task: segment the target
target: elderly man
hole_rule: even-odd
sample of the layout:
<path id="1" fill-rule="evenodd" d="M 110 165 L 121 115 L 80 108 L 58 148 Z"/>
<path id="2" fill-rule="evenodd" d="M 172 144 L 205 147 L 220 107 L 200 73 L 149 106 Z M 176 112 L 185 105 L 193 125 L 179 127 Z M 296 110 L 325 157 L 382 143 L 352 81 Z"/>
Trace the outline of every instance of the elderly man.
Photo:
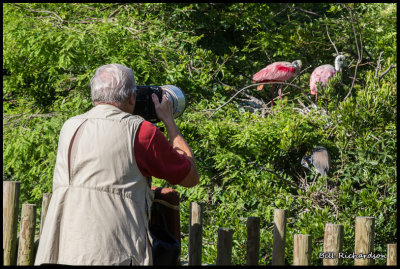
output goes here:
<path id="1" fill-rule="evenodd" d="M 86 113 L 70 118 L 64 123 L 60 134 L 53 181 L 53 192 L 39 244 L 35 264 L 100 265 L 152 265 L 151 245 L 148 236 L 148 225 L 152 195 L 150 188 L 151 176 L 164 179 L 170 183 L 188 187 L 198 185 L 199 177 L 192 152 L 175 124 L 170 103 L 164 93 L 161 103 L 154 94 L 153 100 L 158 118 L 165 124 L 170 142 L 154 125 L 137 115 L 132 115 L 135 105 L 135 83 L 133 70 L 119 64 L 110 64 L 99 67 L 91 81 L 91 94 L 94 107 Z"/>

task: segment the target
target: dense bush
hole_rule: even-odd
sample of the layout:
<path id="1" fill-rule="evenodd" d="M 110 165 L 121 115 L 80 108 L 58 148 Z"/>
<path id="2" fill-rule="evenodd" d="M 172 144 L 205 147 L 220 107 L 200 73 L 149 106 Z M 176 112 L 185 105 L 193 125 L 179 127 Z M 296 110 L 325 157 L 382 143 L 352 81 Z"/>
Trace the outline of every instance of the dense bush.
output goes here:
<path id="1" fill-rule="evenodd" d="M 248 216 L 258 216 L 261 220 L 261 249 L 259 264 L 271 264 L 273 217 L 274 208 L 286 209 L 288 213 L 286 264 L 292 264 L 293 234 L 311 232 L 313 240 L 313 265 L 323 264 L 317 254 L 322 251 L 324 225 L 329 222 L 343 224 L 345 231 L 344 252 L 354 252 L 354 224 L 356 216 L 375 216 L 375 253 L 386 254 L 386 244 L 397 240 L 397 152 L 397 78 L 395 70 L 397 56 L 396 3 L 344 4 L 181 3 L 166 4 L 154 3 L 109 4 L 81 3 L 22 3 L 3 5 L 3 180 L 21 181 L 21 203 L 35 203 L 40 210 L 42 194 L 51 191 L 59 131 L 65 120 L 92 108 L 88 83 L 96 68 L 106 63 L 117 62 L 133 68 L 138 85 L 158 85 L 173 84 L 183 89 L 188 100 L 188 106 L 183 116 L 177 119 L 177 125 L 193 150 L 201 176 L 200 185 L 190 189 L 169 185 L 158 178 L 153 181 L 156 185 L 172 187 L 178 190 L 181 196 L 182 259 L 187 259 L 189 204 L 194 201 L 204 203 L 203 263 L 216 263 L 217 227 L 230 227 L 234 229 L 233 264 L 244 264 L 246 260 L 246 221 Z M 251 84 L 252 75 L 271 62 L 283 60 L 290 62 L 297 59 L 304 61 L 301 76 L 289 82 L 302 88 L 283 85 L 284 98 L 282 102 L 277 99 L 272 110 L 269 105 L 271 86 L 267 85 L 260 93 L 252 86 L 230 100 L 238 90 Z M 314 96 L 309 95 L 308 85 L 311 72 L 317 65 L 332 64 L 337 53 L 345 53 L 349 64 L 342 76 L 338 73 L 319 94 L 318 104 L 313 105 Z M 316 145 L 325 146 L 331 154 L 333 167 L 328 178 L 321 178 L 301 167 L 300 159 Z M 343 260 L 344 264 L 353 264 L 353 260 Z M 382 265 L 386 262 L 381 259 L 375 262 Z"/>

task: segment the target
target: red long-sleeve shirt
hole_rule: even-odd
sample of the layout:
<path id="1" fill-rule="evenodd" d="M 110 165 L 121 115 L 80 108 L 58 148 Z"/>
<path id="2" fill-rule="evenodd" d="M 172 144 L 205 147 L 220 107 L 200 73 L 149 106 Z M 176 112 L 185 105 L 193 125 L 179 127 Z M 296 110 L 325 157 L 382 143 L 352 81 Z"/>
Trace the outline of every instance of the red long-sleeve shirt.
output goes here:
<path id="1" fill-rule="evenodd" d="M 176 185 L 187 176 L 191 167 L 191 163 L 185 156 L 180 154 L 175 150 L 173 148 L 161 131 L 148 121 L 143 121 L 136 133 L 134 144 L 134 152 L 137 164 L 140 171 L 146 177 L 152 176 L 158 178 L 167 180 L 171 184 Z"/>

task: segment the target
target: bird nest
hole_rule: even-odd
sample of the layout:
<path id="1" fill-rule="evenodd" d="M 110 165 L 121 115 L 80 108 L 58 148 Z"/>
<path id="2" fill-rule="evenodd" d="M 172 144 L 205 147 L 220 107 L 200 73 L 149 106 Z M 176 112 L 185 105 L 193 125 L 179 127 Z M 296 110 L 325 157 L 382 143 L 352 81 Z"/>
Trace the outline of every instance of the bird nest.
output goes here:
<path id="1" fill-rule="evenodd" d="M 329 206 L 331 214 L 337 219 L 339 211 L 338 202 L 338 191 L 336 185 L 332 187 L 327 183 L 326 178 L 324 183 L 317 179 L 321 175 L 317 175 L 312 182 L 307 181 L 307 178 L 302 176 L 298 173 L 296 173 L 299 180 L 298 188 L 305 190 L 309 199 L 311 199 L 313 208 L 318 209 L 324 208 L 325 206 Z M 319 187 L 317 186 L 322 185 Z"/>
<path id="2" fill-rule="evenodd" d="M 311 193 L 312 206 L 315 208 L 322 208 L 326 207 L 326 206 L 330 208 L 330 212 L 334 214 L 332 215 L 337 219 L 339 211 L 338 205 L 337 204 L 338 200 L 336 188 L 335 186 L 334 188 L 326 190 L 321 189 L 315 192 Z"/>

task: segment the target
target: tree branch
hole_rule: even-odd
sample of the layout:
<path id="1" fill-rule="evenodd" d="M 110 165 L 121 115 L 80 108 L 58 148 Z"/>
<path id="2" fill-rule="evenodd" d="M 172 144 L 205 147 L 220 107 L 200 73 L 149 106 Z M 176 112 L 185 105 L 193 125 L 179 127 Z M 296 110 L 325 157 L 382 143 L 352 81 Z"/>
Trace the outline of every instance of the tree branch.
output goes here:
<path id="1" fill-rule="evenodd" d="M 272 173 L 279 177 L 279 178 L 292 186 L 292 187 L 297 189 L 299 186 L 292 182 L 282 177 L 276 172 L 272 170 L 265 168 L 262 166 L 253 161 L 253 162 L 248 163 L 248 165 L 255 164 L 262 170 L 268 172 Z"/>
<path id="2" fill-rule="evenodd" d="M 393 68 L 396 68 L 397 66 L 398 65 L 394 65 L 392 64 L 391 66 L 380 75 L 379 80 L 385 75 Z"/>
<path id="3" fill-rule="evenodd" d="M 360 50 L 357 38 L 357 35 L 355 31 L 354 22 L 352 12 L 350 8 L 348 8 L 349 14 L 354 36 L 355 41 L 357 49 L 358 58 L 355 69 L 354 73 L 354 77 L 352 83 L 352 84 L 348 93 L 343 100 L 344 101 L 351 95 L 356 79 L 357 71 L 358 67 L 362 60 L 362 48 L 360 52 Z M 360 37 L 361 39 L 361 35 L 360 33 Z M 360 41 L 361 43 L 361 40 Z"/>
<path id="4" fill-rule="evenodd" d="M 120 12 L 120 9 L 124 7 L 123 5 L 119 7 L 111 13 L 108 17 L 109 18 L 113 17 L 114 16 Z"/>
<path id="5" fill-rule="evenodd" d="M 379 56 L 377 63 L 377 66 L 375 72 L 375 78 L 379 77 L 378 76 L 378 71 L 382 70 L 381 69 L 381 61 L 384 61 L 380 59 L 382 58 L 381 57 L 384 52 L 382 51 Z"/>
<path id="6" fill-rule="evenodd" d="M 19 4 L 15 3 L 12 5 L 18 6 L 16 7 L 22 8 L 31 12 L 40 13 L 48 13 L 53 15 L 59 20 L 61 24 L 64 22 L 65 22 L 61 17 L 54 12 L 45 10 L 38 10 L 27 8 Z"/>
<path id="7" fill-rule="evenodd" d="M 258 83 L 249 85 L 241 89 L 234 94 L 229 100 L 219 107 L 215 109 L 213 113 L 211 114 L 209 118 L 211 118 L 215 113 L 234 99 L 234 97 L 235 97 L 244 90 L 254 86 L 270 84 L 279 84 L 288 85 L 296 88 L 299 89 L 310 102 L 315 105 L 315 104 L 305 93 L 302 88 L 296 85 L 290 83 L 280 82 L 267 82 L 265 83 Z"/>
<path id="8" fill-rule="evenodd" d="M 327 35 L 336 52 L 336 56 L 340 55 L 339 54 L 339 53 L 336 47 L 329 34 L 328 26 L 325 24 L 326 28 Z"/>
<path id="9" fill-rule="evenodd" d="M 306 10 L 296 7 L 292 6 L 292 8 L 294 8 L 296 10 L 309 14 L 319 17 L 323 17 L 322 16 L 314 12 Z"/>

